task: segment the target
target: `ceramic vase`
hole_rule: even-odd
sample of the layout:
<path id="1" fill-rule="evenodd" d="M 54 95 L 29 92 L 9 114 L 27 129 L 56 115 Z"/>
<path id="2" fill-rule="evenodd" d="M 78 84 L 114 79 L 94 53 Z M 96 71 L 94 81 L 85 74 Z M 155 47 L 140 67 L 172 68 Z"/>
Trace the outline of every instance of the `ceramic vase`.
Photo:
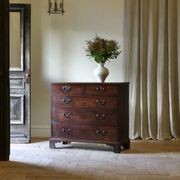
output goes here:
<path id="1" fill-rule="evenodd" d="M 109 74 L 109 70 L 104 66 L 104 63 L 99 63 L 97 68 L 94 70 L 94 74 L 96 78 L 98 81 L 99 82 L 103 83 Z"/>

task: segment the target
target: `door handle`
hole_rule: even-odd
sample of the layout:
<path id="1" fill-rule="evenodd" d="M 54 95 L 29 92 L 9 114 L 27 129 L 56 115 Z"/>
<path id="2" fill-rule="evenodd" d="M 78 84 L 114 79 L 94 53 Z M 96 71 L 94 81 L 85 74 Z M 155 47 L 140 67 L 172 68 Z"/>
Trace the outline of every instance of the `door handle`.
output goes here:
<path id="1" fill-rule="evenodd" d="M 31 78 L 30 71 L 28 70 L 26 70 L 24 78 L 25 79 L 25 83 L 30 83 L 30 76 Z"/>

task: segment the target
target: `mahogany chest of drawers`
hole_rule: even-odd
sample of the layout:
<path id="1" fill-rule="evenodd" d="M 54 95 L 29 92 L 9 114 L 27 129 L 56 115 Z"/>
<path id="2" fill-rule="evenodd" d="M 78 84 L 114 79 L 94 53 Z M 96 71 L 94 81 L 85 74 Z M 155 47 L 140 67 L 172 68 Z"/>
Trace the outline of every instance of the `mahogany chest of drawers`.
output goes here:
<path id="1" fill-rule="evenodd" d="M 57 142 L 61 142 L 64 144 L 72 142 L 84 142 L 103 143 L 109 145 L 113 147 L 114 152 L 121 152 L 121 146 L 127 149 L 130 147 L 129 132 L 129 83 L 52 83 L 51 86 L 51 129 L 50 148 L 56 148 L 55 143 Z"/>

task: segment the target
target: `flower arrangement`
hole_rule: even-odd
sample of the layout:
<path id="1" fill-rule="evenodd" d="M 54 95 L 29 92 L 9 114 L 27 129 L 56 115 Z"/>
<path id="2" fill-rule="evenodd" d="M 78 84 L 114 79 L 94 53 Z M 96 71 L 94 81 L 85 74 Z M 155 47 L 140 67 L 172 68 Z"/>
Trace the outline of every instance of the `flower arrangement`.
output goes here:
<path id="1" fill-rule="evenodd" d="M 86 41 L 87 43 L 87 48 L 85 50 L 87 54 L 90 58 L 92 58 L 98 63 L 104 63 L 109 60 L 112 59 L 117 59 L 118 55 L 122 52 L 118 49 L 120 49 L 118 42 L 114 40 L 110 40 L 102 38 L 96 35 L 91 42 L 91 40 Z"/>

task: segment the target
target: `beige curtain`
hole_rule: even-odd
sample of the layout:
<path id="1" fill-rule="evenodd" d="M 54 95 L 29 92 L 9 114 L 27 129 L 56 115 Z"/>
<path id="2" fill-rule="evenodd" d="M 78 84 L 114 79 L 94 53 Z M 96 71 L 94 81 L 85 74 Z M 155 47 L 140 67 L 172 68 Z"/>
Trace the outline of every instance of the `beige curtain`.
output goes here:
<path id="1" fill-rule="evenodd" d="M 180 138 L 180 73 L 180 24 L 180 0 L 125 0 L 124 40 L 124 50 L 126 62 L 126 81 L 130 81 L 130 138 L 135 139 L 139 138 L 146 139 L 165 139 Z"/>

